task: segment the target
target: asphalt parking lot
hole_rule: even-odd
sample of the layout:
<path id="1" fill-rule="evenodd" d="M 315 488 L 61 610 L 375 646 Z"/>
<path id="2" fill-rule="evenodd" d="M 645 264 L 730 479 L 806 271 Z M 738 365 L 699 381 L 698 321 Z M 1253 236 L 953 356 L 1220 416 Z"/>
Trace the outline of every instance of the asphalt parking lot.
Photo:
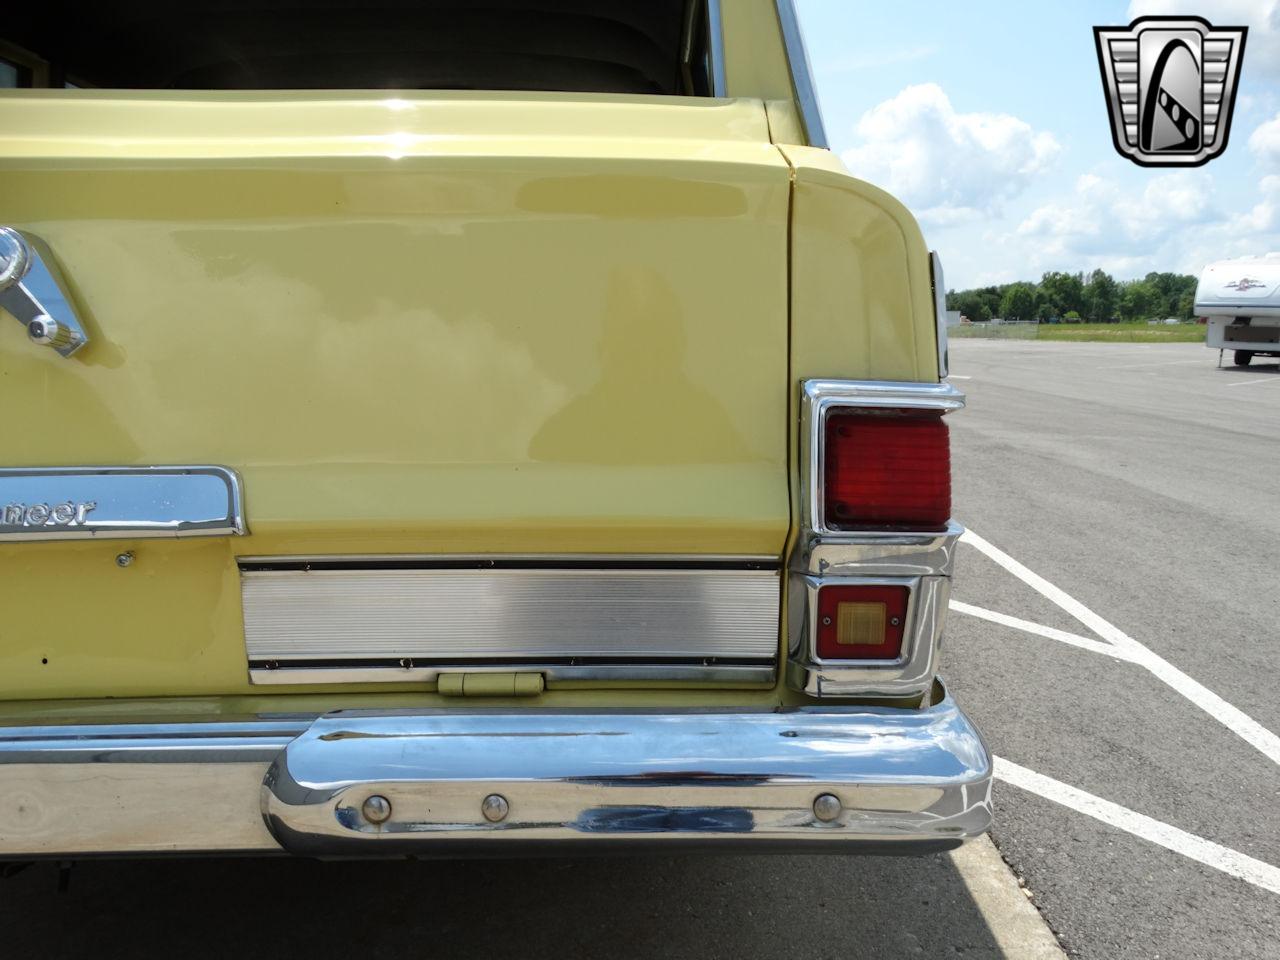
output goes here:
<path id="1" fill-rule="evenodd" d="M 998 781 L 996 841 L 1071 954 L 1091 958 L 1280 957 L 1280 710 L 1274 691 L 1280 657 L 1280 366 L 1259 358 L 1250 369 L 1216 368 L 1217 353 L 1195 344 L 1125 345 L 961 340 L 952 343 L 952 366 L 970 407 L 952 420 L 957 518 L 1000 553 L 962 545 L 952 599 L 1082 639 L 1083 645 L 953 611 L 944 657 L 949 683 L 999 756 L 1019 766 L 1004 771 L 1033 790 Z M 1065 786 L 1067 790 L 1018 773 L 1024 768 Z"/>
<path id="2" fill-rule="evenodd" d="M 38 864 L 0 884 L 0 943 L 6 956 L 282 956 L 597 957 L 1049 957 L 1056 949 L 1032 902 L 1071 955 L 1086 958 L 1280 958 L 1280 707 L 1272 693 L 1280 654 L 1280 365 L 1257 362 L 1249 370 L 1215 369 L 1216 354 L 1194 344 L 1148 346 L 965 340 L 952 343 L 954 382 L 969 394 L 969 408 L 953 418 L 955 514 L 978 538 L 961 547 L 944 659 L 945 676 L 1000 758 L 995 839 L 1011 873 L 988 847 L 928 858 L 733 857 L 449 863 L 314 863 L 277 860 L 85 862 L 74 867 L 68 892 L 56 893 L 56 865 Z"/>

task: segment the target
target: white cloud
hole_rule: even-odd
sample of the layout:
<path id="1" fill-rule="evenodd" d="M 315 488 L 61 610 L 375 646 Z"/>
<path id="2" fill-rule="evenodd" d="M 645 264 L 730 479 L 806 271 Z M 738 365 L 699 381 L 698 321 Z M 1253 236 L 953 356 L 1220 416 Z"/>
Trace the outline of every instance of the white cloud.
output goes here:
<path id="1" fill-rule="evenodd" d="M 1079 176 L 1073 194 L 1064 200 L 1044 205 L 1033 211 L 1017 228 L 1017 235 L 1038 240 L 1042 251 L 1056 258 L 1106 254 L 1127 256 L 1136 247 L 1148 248 L 1163 242 L 1168 235 L 1180 229 L 1215 219 L 1212 175 L 1199 170 L 1184 170 L 1152 177 L 1140 194 L 1134 195 L 1111 181 L 1094 174 Z"/>
<path id="2" fill-rule="evenodd" d="M 1233 218 L 1230 225 L 1234 232 L 1246 235 L 1254 234 L 1269 235 L 1271 240 L 1270 249 L 1275 249 L 1280 243 L 1280 176 L 1272 175 L 1263 178 L 1259 187 L 1261 198 L 1250 210 Z M 1266 252 L 1261 249 L 1255 252 Z"/>
<path id="3" fill-rule="evenodd" d="M 1129 20 L 1151 15 L 1185 15 L 1192 13 L 1208 20 L 1214 25 L 1227 26 L 1245 25 L 1249 27 L 1244 54 L 1244 69 L 1253 74 L 1280 76 L 1280 0 L 1202 0 L 1196 3 L 1189 3 L 1184 0 L 1131 0 L 1129 7 Z"/>
<path id="4" fill-rule="evenodd" d="M 1174 271 L 1198 274 L 1205 264 L 1215 260 L 1280 251 L 1280 173 L 1262 177 L 1252 194 L 1232 201 L 1232 210 L 1217 198 L 1213 174 L 1199 169 L 1156 174 L 1135 191 L 1129 178 L 1112 179 L 1092 173 L 1079 176 L 1068 192 L 1036 207 L 1011 231 L 993 223 L 979 234 L 946 231 L 934 237 L 947 268 L 949 284 L 957 289 L 1034 279 L 1049 270 L 1087 271 L 1099 266 L 1121 280 L 1140 277 L 1151 271 Z"/>
<path id="5" fill-rule="evenodd" d="M 1250 150 L 1263 162 L 1280 168 L 1280 112 L 1273 118 L 1263 123 L 1253 132 L 1248 141 Z"/>
<path id="6" fill-rule="evenodd" d="M 977 216 L 998 214 L 1005 202 L 1021 193 L 1035 175 L 1045 169 L 1061 149 L 1052 134 L 1036 131 L 1023 120 L 1006 114 L 957 112 L 941 86 L 932 83 L 910 86 L 866 112 L 855 127 L 860 144 L 842 154 L 845 163 L 854 175 L 881 185 L 909 205 L 922 221 L 944 226 Z"/>
<path id="7" fill-rule="evenodd" d="M 1027 264 L 1027 276 L 1035 277 L 1045 270 L 1104 268 L 1120 279 L 1140 276 L 1149 271 L 1176 270 L 1196 274 L 1208 261 L 1248 254 L 1260 254 L 1280 247 L 1280 175 L 1267 176 L 1260 181 L 1256 203 L 1244 213 L 1226 214 L 1215 203 L 1213 175 L 1202 170 L 1182 170 L 1153 177 L 1139 194 L 1130 192 L 1114 181 L 1090 173 L 1079 178 L 1071 195 L 1036 208 L 1012 234 L 995 242 Z"/>

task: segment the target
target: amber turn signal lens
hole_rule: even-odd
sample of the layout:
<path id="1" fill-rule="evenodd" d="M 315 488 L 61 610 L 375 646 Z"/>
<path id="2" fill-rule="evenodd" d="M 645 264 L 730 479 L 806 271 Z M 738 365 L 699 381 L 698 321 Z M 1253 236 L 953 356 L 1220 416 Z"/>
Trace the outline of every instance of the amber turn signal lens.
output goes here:
<path id="1" fill-rule="evenodd" d="M 886 605 L 880 602 L 840 602 L 837 606 L 837 644 L 843 647 L 865 645 L 881 646 L 885 643 Z"/>
<path id="2" fill-rule="evenodd" d="M 901 655 L 909 593 L 908 587 L 880 585 L 835 585 L 821 588 L 818 595 L 817 654 L 822 660 L 897 660 Z"/>

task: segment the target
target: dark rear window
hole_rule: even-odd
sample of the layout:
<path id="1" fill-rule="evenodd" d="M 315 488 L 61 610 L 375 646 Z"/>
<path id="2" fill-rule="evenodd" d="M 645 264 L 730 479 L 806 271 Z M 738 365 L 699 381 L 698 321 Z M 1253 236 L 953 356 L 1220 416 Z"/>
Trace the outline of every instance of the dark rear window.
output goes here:
<path id="1" fill-rule="evenodd" d="M 6 79 L 26 85 L 153 89 L 407 89 L 560 91 L 682 95 L 711 95 L 711 60 L 707 0 L 371 0 L 367 2 L 302 2 L 298 0 L 150 0 L 118 0 L 93 4 L 60 0 L 30 0 L 9 5 L 0 19 L 0 47 L 7 62 L 26 58 L 29 68 Z"/>

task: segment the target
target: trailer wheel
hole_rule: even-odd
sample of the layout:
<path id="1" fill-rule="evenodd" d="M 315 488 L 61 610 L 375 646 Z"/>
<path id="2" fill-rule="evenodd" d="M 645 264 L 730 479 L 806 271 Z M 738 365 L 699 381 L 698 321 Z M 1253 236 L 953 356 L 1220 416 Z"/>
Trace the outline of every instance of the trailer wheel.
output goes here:
<path id="1" fill-rule="evenodd" d="M 1249 366 L 1254 356 L 1254 352 L 1238 350 L 1234 352 L 1234 364 L 1239 367 Z"/>

